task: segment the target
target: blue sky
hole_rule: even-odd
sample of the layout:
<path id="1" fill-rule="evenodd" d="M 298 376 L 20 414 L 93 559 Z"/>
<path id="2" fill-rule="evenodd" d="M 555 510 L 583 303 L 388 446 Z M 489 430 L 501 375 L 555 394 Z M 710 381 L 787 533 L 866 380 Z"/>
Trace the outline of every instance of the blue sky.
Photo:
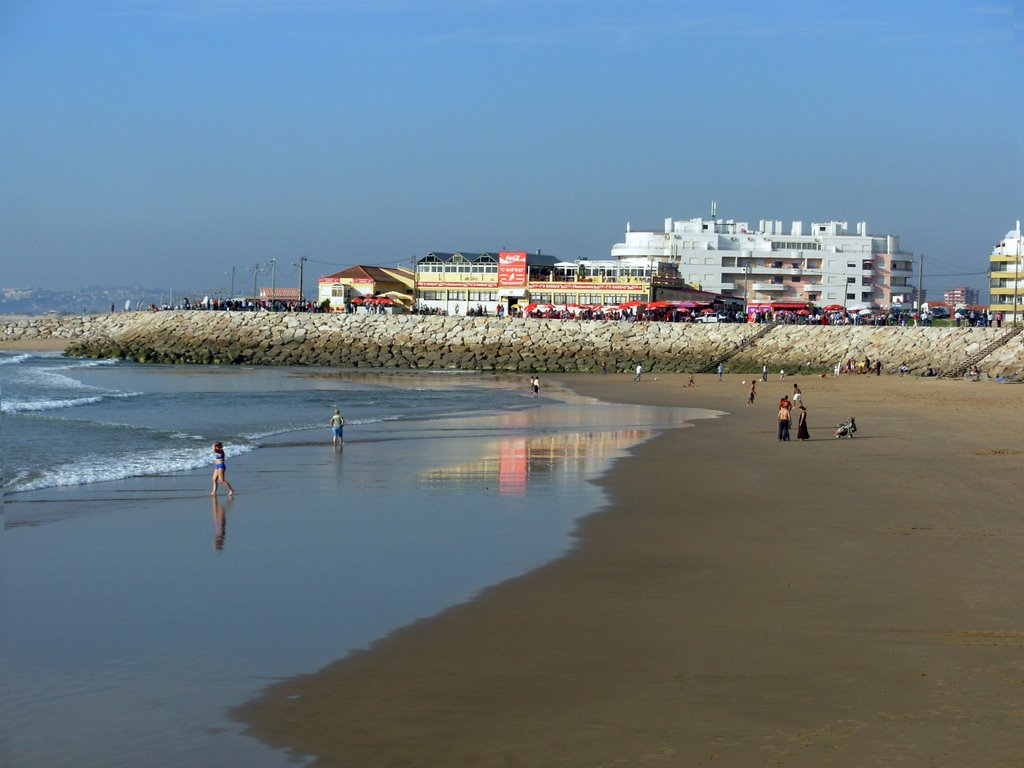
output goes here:
<path id="1" fill-rule="evenodd" d="M 872 233 L 900 235 L 904 249 L 925 254 L 926 287 L 985 286 L 989 251 L 1024 214 L 1021 51 L 1024 11 L 1017 0 L 926 2 L 740 2 L 545 0 L 6 0 L 0 7 L 0 287 L 124 284 L 206 291 L 226 288 L 225 272 L 277 260 L 279 285 L 298 284 L 291 264 L 307 255 L 307 280 L 353 263 L 395 264 L 433 250 L 540 249 L 568 259 L 606 256 L 629 222 L 636 228 L 659 228 L 665 219 L 708 215 L 712 199 L 721 218 L 867 222 Z"/>

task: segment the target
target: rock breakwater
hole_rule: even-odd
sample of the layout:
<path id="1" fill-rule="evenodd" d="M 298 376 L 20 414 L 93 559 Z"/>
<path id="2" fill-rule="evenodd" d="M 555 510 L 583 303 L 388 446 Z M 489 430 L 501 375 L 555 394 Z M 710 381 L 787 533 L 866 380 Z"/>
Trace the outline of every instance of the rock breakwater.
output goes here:
<path id="1" fill-rule="evenodd" d="M 165 311 L 66 317 L 0 318 L 0 340 L 27 342 L 42 338 L 66 339 L 68 355 L 117 358 L 156 363 L 279 365 L 454 369 L 519 372 L 595 371 L 603 360 L 610 371 L 627 371 L 642 363 L 645 370 L 687 372 L 711 369 L 721 359 L 729 371 L 755 371 L 767 364 L 772 371 L 817 372 L 849 360 L 881 360 L 886 373 L 905 363 L 914 374 L 930 367 L 939 371 L 953 371 L 972 355 L 1009 332 L 1004 328 L 913 328 L 857 326 L 775 326 L 751 344 L 751 338 L 764 326 L 739 324 L 648 323 L 364 314 L 241 313 L 237 312 Z M 978 366 L 990 376 L 1009 375 L 1024 369 L 1024 337 L 1023 333 L 985 356 Z"/>

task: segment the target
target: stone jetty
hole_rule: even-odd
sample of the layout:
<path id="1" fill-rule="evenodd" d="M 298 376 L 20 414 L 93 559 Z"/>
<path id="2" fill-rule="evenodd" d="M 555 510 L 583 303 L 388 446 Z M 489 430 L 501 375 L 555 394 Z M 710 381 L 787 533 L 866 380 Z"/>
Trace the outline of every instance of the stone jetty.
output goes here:
<path id="1" fill-rule="evenodd" d="M 991 346 L 995 347 L 976 363 L 986 376 L 1008 376 L 1024 370 L 1024 333 L 1012 337 L 1009 328 L 965 328 L 663 323 L 529 319 L 483 317 L 199 311 L 159 311 L 78 316 L 0 317 L 0 341 L 27 342 L 42 338 L 67 340 L 66 355 L 102 358 L 118 358 L 147 363 L 285 365 L 534 372 L 595 371 L 604 360 L 609 371 L 627 371 L 642 363 L 646 371 L 709 371 L 721 360 L 728 371 L 759 371 L 763 365 L 793 373 L 829 370 L 838 362 L 881 359 L 885 373 L 893 373 L 903 363 L 915 374 L 930 368 L 949 374 Z"/>

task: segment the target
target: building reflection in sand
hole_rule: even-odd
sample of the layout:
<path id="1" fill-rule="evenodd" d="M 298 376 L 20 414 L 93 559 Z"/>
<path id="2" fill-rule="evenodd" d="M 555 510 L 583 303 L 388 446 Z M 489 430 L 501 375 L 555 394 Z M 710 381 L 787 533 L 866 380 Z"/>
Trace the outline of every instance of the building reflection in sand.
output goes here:
<path id="1" fill-rule="evenodd" d="M 652 437 L 656 431 L 649 428 L 637 428 L 605 431 L 558 433 L 535 435 L 513 435 L 496 439 L 482 456 L 467 463 L 431 470 L 421 475 L 421 481 L 436 487 L 445 486 L 454 487 L 471 485 L 496 488 L 500 496 L 524 496 L 532 477 L 557 475 L 564 481 L 577 482 L 586 478 L 595 476 L 605 468 L 610 460 L 620 456 L 631 447 Z"/>

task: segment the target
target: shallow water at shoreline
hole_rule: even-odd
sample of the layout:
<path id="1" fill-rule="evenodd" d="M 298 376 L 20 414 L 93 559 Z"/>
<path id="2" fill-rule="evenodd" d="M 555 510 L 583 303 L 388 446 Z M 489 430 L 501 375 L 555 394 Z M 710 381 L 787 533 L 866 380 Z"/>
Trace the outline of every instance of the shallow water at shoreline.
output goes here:
<path id="1" fill-rule="evenodd" d="M 17 494 L 6 503 L 9 520 L 57 521 L 47 525 L 21 525 L 5 531 L 10 710 L 8 741 L 15 764 L 161 766 L 245 765 L 274 767 L 295 763 L 244 736 L 224 713 L 274 679 L 310 671 L 397 628 L 475 596 L 485 587 L 533 569 L 566 551 L 577 519 L 601 506 L 604 495 L 590 482 L 628 449 L 661 429 L 683 426 L 695 411 L 617 406 L 576 399 L 466 417 L 435 417 L 347 426 L 345 449 L 334 451 L 324 428 L 265 437 L 258 449 L 231 459 L 229 477 L 239 490 L 234 500 L 207 498 L 208 471 L 186 471 Z M 498 385 L 497 399 L 522 396 Z M 417 374 L 411 380 L 435 387 L 429 375 Z M 394 378 L 384 375 L 373 380 L 390 386 Z"/>

